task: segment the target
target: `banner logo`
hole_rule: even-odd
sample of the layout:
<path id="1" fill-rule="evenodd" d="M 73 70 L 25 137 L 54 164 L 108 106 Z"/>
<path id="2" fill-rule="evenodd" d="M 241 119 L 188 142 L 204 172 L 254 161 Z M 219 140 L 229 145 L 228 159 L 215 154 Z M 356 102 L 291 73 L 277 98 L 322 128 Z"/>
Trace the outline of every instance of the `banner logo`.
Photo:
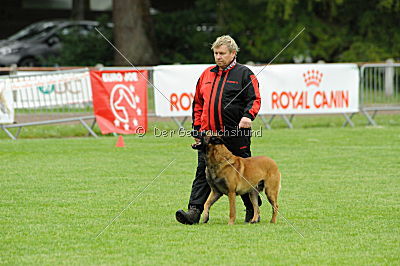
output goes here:
<path id="1" fill-rule="evenodd" d="M 303 74 L 304 81 L 307 87 L 309 87 L 313 85 L 317 87 L 319 87 L 320 84 L 323 76 L 323 73 L 313 69 L 314 70 L 309 70 Z"/>
<path id="2" fill-rule="evenodd" d="M 129 115 L 133 110 L 139 117 L 142 113 L 141 109 L 138 107 L 137 103 L 140 103 L 140 97 L 134 95 L 135 91 L 135 87 L 131 84 L 128 89 L 128 87 L 122 84 L 118 84 L 113 87 L 111 92 L 110 101 L 110 105 L 113 113 L 115 117 L 114 124 L 117 128 L 118 127 L 122 126 L 127 132 L 130 128 L 129 123 L 132 122 L 133 126 L 137 126 L 139 121 L 135 118 L 132 119 L 132 121 L 129 121 Z"/>

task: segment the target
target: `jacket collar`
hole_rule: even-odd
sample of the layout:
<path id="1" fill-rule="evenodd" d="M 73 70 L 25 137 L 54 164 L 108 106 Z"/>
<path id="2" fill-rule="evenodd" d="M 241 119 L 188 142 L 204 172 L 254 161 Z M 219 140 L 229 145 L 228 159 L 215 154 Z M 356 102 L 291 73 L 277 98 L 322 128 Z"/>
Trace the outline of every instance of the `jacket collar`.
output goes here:
<path id="1" fill-rule="evenodd" d="M 237 63 L 236 60 L 236 56 L 233 60 L 223 71 L 226 71 L 231 69 L 234 68 Z"/>
<path id="2" fill-rule="evenodd" d="M 227 71 L 230 70 L 235 67 L 237 63 L 236 58 L 236 56 L 231 63 L 224 69 L 223 70 L 223 71 Z M 217 64 L 216 66 L 209 71 L 213 72 L 218 73 L 220 70 L 218 65 Z"/>

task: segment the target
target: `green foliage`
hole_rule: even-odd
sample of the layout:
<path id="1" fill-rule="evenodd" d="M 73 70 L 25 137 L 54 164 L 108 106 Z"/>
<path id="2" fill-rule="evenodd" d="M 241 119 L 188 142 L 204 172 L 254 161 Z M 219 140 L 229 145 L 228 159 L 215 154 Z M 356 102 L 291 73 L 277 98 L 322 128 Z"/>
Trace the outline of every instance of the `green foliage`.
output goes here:
<path id="1" fill-rule="evenodd" d="M 362 62 L 369 61 L 381 61 L 386 58 L 390 58 L 390 54 L 382 48 L 373 43 L 367 43 L 360 41 L 351 44 L 350 48 L 344 52 L 342 54 L 340 57 L 341 61 L 358 61 Z"/>
<path id="2" fill-rule="evenodd" d="M 294 62 L 296 58 L 305 61 L 315 62 L 321 60 L 328 62 L 338 62 L 383 61 L 390 57 L 400 61 L 400 32 L 397 27 L 400 20 L 400 0 L 373 0 L 369 1 L 359 0 L 255 0 L 243 1 L 239 0 L 223 1 L 216 1 L 198 0 L 194 9 L 157 15 L 156 24 L 157 34 L 161 48 L 161 62 L 166 63 L 180 62 L 185 63 L 196 63 L 213 62 L 207 46 L 214 41 L 215 37 L 224 34 L 229 34 L 236 39 L 241 49 L 238 57 L 241 62 L 253 61 L 261 63 L 266 63 L 273 59 L 278 52 L 305 27 L 305 31 L 273 62 L 278 63 L 287 63 Z M 211 32 L 196 32 L 196 26 L 205 24 L 213 26 Z"/>
<path id="3" fill-rule="evenodd" d="M 393 38 L 397 40 L 400 36 L 395 21 L 399 19 L 400 12 L 384 1 L 338 0 L 334 1 L 304 0 L 261 1 L 231 1 L 224 5 L 224 9 L 219 10 L 221 16 L 227 17 L 220 26 L 222 31 L 229 32 L 241 42 L 242 50 L 248 50 L 251 54 L 243 54 L 244 60 L 252 60 L 262 62 L 270 61 L 304 26 L 305 30 L 274 62 L 293 62 L 294 57 L 301 55 L 305 57 L 309 56 L 312 61 L 323 60 L 328 62 L 349 61 L 381 61 L 391 57 L 400 58 L 400 49 L 394 50 L 399 44 Z M 251 19 L 244 23 L 245 12 L 252 13 Z M 383 8 L 376 8 L 380 3 Z"/>
<path id="4" fill-rule="evenodd" d="M 216 24 L 215 15 L 212 11 L 212 7 L 208 5 L 203 6 L 197 5 L 194 10 L 183 10 L 167 13 L 161 13 L 153 17 L 155 27 L 156 37 L 160 54 L 160 61 L 162 64 L 185 63 L 204 63 L 213 62 L 210 48 L 213 41 L 217 36 L 214 29 Z"/>

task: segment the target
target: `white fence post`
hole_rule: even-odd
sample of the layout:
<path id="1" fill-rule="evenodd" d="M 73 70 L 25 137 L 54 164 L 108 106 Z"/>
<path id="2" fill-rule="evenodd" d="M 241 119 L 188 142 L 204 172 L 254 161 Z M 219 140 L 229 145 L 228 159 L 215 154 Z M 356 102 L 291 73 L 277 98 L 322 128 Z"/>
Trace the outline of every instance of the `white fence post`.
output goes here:
<path id="1" fill-rule="evenodd" d="M 386 60 L 388 67 L 385 67 L 385 95 L 388 96 L 393 96 L 394 90 L 394 61 L 393 59 L 390 59 Z"/>

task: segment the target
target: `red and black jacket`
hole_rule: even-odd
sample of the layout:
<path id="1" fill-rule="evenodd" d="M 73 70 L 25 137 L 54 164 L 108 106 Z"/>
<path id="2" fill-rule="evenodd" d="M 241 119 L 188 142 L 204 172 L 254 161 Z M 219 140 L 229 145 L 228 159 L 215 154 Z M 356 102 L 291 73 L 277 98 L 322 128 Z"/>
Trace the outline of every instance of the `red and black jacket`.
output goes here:
<path id="1" fill-rule="evenodd" d="M 194 96 L 192 117 L 193 121 L 193 129 L 203 131 L 210 130 L 215 131 L 236 129 L 242 117 L 247 117 L 254 120 L 260 108 L 261 102 L 258 81 L 253 73 L 248 67 L 234 62 L 227 69 L 222 70 L 217 66 L 213 66 L 206 69 L 202 74 L 197 82 L 195 96 Z"/>

